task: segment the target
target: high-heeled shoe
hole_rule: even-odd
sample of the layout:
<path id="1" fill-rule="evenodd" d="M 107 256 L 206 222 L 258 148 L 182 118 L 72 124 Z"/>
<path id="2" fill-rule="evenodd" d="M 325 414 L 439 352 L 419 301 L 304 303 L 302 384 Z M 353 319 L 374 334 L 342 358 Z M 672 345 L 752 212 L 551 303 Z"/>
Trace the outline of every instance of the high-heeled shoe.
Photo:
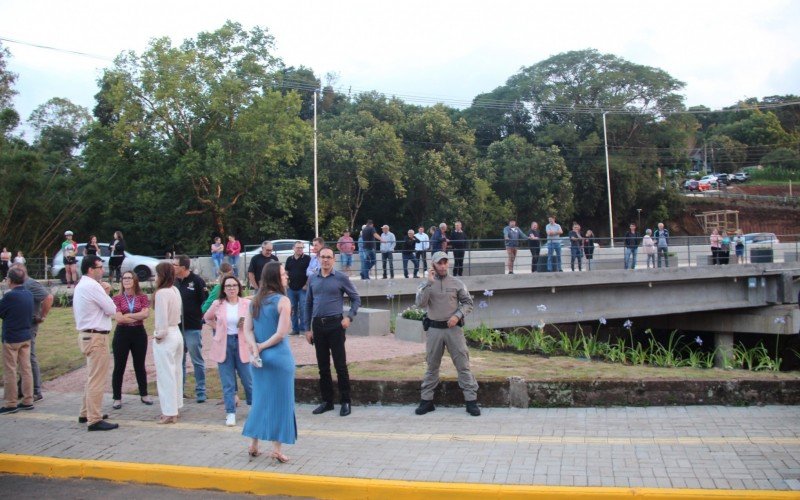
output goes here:
<path id="1" fill-rule="evenodd" d="M 257 457 L 261 455 L 261 452 L 257 449 L 259 448 L 253 446 L 249 446 L 248 449 L 248 453 L 250 457 Z"/>
<path id="2" fill-rule="evenodd" d="M 276 460 L 281 463 L 286 463 L 289 461 L 289 457 L 286 456 L 279 452 L 274 451 L 269 455 Z"/>
<path id="3" fill-rule="evenodd" d="M 153 405 L 154 403 L 154 401 L 148 396 L 143 396 L 139 398 L 141 402 L 146 405 Z"/>
<path id="4" fill-rule="evenodd" d="M 122 408 L 122 404 L 121 400 L 115 400 L 112 405 L 112 408 L 115 409 L 120 409 Z"/>

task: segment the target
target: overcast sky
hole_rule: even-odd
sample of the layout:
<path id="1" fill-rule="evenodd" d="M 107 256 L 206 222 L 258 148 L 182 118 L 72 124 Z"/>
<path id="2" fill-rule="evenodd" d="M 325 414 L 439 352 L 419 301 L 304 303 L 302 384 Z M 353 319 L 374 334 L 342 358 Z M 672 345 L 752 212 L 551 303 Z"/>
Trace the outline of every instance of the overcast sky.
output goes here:
<path id="1" fill-rule="evenodd" d="M 266 26 L 276 38 L 277 55 L 288 65 L 311 67 L 321 78 L 330 71 L 339 75 L 338 86 L 356 91 L 376 90 L 414 101 L 413 96 L 441 99 L 452 105 L 498 87 L 519 70 L 561 52 L 593 48 L 637 63 L 657 67 L 685 83 L 686 104 L 721 108 L 745 98 L 800 93 L 800 2 L 789 0 L 710 1 L 704 0 L 662 2 L 574 0 L 544 1 L 406 0 L 402 2 L 360 1 L 204 1 L 141 0 L 133 2 L 101 1 L 0 0 L 0 37 L 93 54 L 102 58 L 93 58 L 2 42 L 12 53 L 9 68 L 18 74 L 16 107 L 24 120 L 36 106 L 53 97 L 64 97 L 92 109 L 101 71 L 123 50 L 143 51 L 152 37 L 169 36 L 176 44 L 201 32 L 216 30 L 229 18 L 247 27 Z"/>

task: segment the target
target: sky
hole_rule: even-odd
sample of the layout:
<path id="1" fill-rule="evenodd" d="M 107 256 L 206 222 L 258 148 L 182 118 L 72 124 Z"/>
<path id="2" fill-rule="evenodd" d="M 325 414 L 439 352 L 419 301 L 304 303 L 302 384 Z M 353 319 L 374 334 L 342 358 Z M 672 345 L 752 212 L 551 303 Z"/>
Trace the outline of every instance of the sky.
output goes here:
<path id="1" fill-rule="evenodd" d="M 126 2 L 102 1 L 0 0 L 0 37 L 95 55 L 90 57 L 2 42 L 12 52 L 8 69 L 18 74 L 15 105 L 24 121 L 38 105 L 53 97 L 63 97 L 92 110 L 100 74 L 121 51 L 143 52 L 152 38 L 167 36 L 177 45 L 200 32 L 217 30 L 226 20 L 238 21 L 247 29 L 255 25 L 268 28 L 276 41 L 276 54 L 289 66 L 305 65 L 323 79 L 328 72 L 337 75 L 336 87 L 354 92 L 374 90 L 422 104 L 438 100 L 457 107 L 465 107 L 476 95 L 496 88 L 521 69 L 563 52 L 591 48 L 640 64 L 659 68 L 685 83 L 686 106 L 704 105 L 716 110 L 747 98 L 800 93 L 800 2 L 791 0 L 728 1 L 676 0 L 669 2 L 561 0 L 557 2 L 496 0 L 439 0 L 391 2 L 346 0 L 242 1 L 171 0 Z"/>

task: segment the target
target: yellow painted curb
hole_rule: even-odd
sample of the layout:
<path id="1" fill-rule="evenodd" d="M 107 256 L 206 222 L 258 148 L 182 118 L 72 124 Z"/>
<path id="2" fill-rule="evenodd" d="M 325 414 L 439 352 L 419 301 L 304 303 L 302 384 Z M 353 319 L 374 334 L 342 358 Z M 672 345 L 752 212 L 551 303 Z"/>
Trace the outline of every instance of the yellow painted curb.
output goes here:
<path id="1" fill-rule="evenodd" d="M 669 499 L 693 500 L 710 499 L 764 500 L 779 499 L 800 499 L 800 492 L 767 490 L 735 490 L 575 487 L 477 484 L 473 483 L 445 483 L 316 476 L 168 465 L 69 459 L 0 453 L 0 472 L 13 474 L 38 475 L 55 478 L 101 479 L 111 481 L 161 485 L 176 488 L 218 490 L 233 493 L 249 493 L 261 495 L 282 495 L 337 499 L 406 499 L 429 498 L 461 500 L 499 498 L 506 499 L 535 497 L 539 499 L 584 499 L 641 498 L 650 500 Z"/>

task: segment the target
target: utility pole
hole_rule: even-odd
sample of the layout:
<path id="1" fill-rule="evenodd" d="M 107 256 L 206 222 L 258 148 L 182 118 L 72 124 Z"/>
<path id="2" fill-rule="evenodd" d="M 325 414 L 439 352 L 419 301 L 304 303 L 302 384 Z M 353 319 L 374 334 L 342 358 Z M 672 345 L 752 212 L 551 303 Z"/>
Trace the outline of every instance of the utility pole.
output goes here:
<path id="1" fill-rule="evenodd" d="M 605 155 L 606 168 L 607 186 L 608 210 L 609 220 L 610 247 L 613 248 L 614 244 L 613 219 L 611 194 L 610 173 L 607 133 L 606 118 L 607 112 L 604 111 L 602 115 L 604 137 Z"/>
<path id="2" fill-rule="evenodd" d="M 313 111 L 314 109 L 313 132 L 313 170 L 314 192 L 314 206 L 315 228 L 315 237 L 319 237 L 318 218 L 319 217 L 318 210 L 318 187 L 317 164 L 317 97 L 318 95 L 315 89 L 313 96 L 314 102 Z"/>

